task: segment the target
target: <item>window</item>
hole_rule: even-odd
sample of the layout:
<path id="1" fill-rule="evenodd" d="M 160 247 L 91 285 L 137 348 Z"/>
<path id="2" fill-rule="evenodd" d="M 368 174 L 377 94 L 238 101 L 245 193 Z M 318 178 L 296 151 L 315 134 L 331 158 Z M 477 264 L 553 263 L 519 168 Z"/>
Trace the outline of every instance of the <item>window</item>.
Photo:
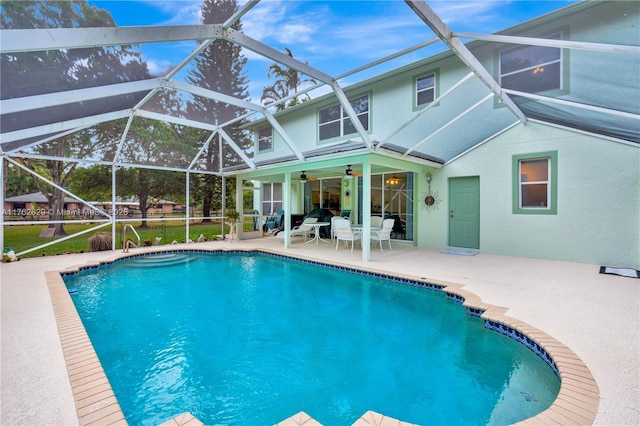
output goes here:
<path id="1" fill-rule="evenodd" d="M 258 130 L 258 152 L 262 152 L 267 151 L 273 149 L 273 144 L 272 127 L 268 126 L 270 127 L 265 127 Z"/>
<path id="2" fill-rule="evenodd" d="M 325 140 L 350 134 L 356 133 L 356 129 L 349 117 L 340 104 L 336 104 L 319 110 L 319 140 Z M 365 95 L 349 101 L 365 131 L 369 129 L 369 95 Z"/>
<path id="3" fill-rule="evenodd" d="M 262 214 L 267 216 L 271 216 L 277 214 L 282 208 L 282 183 L 263 183 L 263 187 L 262 196 L 263 199 L 262 204 Z"/>
<path id="4" fill-rule="evenodd" d="M 514 174 L 513 214 L 557 214 L 557 152 L 513 156 L 513 168 Z"/>
<path id="5" fill-rule="evenodd" d="M 434 101 L 435 97 L 436 83 L 436 77 L 434 72 L 425 76 L 416 79 L 416 106 L 423 106 L 428 104 Z"/>
<path id="6" fill-rule="evenodd" d="M 524 46 L 505 51 L 500 53 L 500 83 L 503 88 L 530 93 L 538 93 L 556 90 L 562 90 L 562 66 L 563 56 L 562 49 L 558 48 L 538 46 Z M 554 39 L 561 39 L 563 34 L 559 33 L 547 38 Z"/>

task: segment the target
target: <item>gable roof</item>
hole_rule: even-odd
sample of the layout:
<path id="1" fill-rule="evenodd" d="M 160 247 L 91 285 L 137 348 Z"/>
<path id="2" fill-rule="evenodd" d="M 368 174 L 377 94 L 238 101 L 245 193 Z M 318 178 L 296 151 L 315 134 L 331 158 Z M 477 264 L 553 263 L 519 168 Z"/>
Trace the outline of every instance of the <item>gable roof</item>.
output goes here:
<path id="1" fill-rule="evenodd" d="M 418 157 L 447 161 L 513 125 L 533 120 L 599 135 L 619 141 L 640 144 L 640 35 L 637 30 L 640 2 L 581 2 L 492 35 L 457 33 L 449 28 L 427 4 L 419 1 L 406 1 L 408 6 L 434 34 L 435 38 L 422 44 L 444 43 L 448 50 L 420 62 L 425 63 L 455 56 L 473 75 L 471 80 L 462 83 L 449 99 L 440 101 L 450 110 L 446 118 L 434 123 L 429 112 L 400 129 L 388 140 L 372 141 L 362 128 L 357 129 L 365 149 L 384 153 L 383 147 L 403 153 L 407 158 Z M 97 163 L 214 173 L 260 167 L 252 158 L 252 152 L 240 150 L 240 141 L 233 141 L 224 130 L 229 123 L 216 124 L 201 117 L 177 116 L 153 103 L 156 93 L 168 86 L 187 97 L 197 97 L 233 105 L 245 111 L 244 118 L 263 117 L 279 127 L 278 115 L 257 104 L 191 85 L 178 79 L 178 73 L 199 54 L 197 48 L 190 58 L 164 76 L 53 93 L 49 87 L 35 88 L 32 96 L 18 97 L 3 92 L 0 107 L 0 149 L 11 156 L 40 155 L 32 147 L 56 144 L 56 138 L 114 120 L 134 120 L 143 117 L 207 130 L 210 137 L 194 146 L 179 148 L 179 155 L 142 162 L 126 155 L 128 143 L 126 133 L 116 141 L 118 156 L 105 156 L 105 152 L 96 152 L 94 158 L 79 158 Z M 200 50 L 213 41 L 223 38 L 276 62 L 295 69 L 319 82 L 317 86 L 331 89 L 346 109 L 344 92 L 392 76 L 403 68 L 351 86 L 343 86 L 337 82 L 355 74 L 358 70 L 332 76 L 230 28 L 231 24 L 250 11 L 256 2 L 249 2 L 224 24 L 159 27 L 82 28 L 34 30 L 2 30 L 1 47 L 2 55 L 38 51 L 87 47 L 192 40 L 201 40 Z M 489 70 L 496 50 L 523 44 L 558 47 L 571 54 L 571 60 L 564 72 L 574 72 L 570 86 L 559 93 L 536 95 L 504 89 Z M 219 139 L 230 148 L 235 164 L 203 161 L 203 147 Z M 284 157 L 283 161 L 304 162 L 307 157 L 284 133 L 291 152 Z M 566 28 L 571 22 L 573 26 L 562 40 L 545 39 L 543 33 L 553 28 Z M 465 84 L 482 85 L 484 96 L 464 100 Z M 420 45 L 371 63 L 381 63 L 418 50 Z M 465 38 L 478 40 L 464 45 Z M 50 155 L 46 158 L 73 159 Z M 582 31 L 574 31 L 580 22 Z M 494 108 L 495 101 L 504 107 Z"/>
<path id="2" fill-rule="evenodd" d="M 32 202 L 41 203 L 48 203 L 48 200 L 45 195 L 41 192 L 36 192 L 34 193 L 24 194 L 16 196 L 10 197 L 5 198 L 4 202 L 17 203 L 34 203 Z M 70 197 L 64 197 L 64 203 L 81 203 L 78 200 Z"/>

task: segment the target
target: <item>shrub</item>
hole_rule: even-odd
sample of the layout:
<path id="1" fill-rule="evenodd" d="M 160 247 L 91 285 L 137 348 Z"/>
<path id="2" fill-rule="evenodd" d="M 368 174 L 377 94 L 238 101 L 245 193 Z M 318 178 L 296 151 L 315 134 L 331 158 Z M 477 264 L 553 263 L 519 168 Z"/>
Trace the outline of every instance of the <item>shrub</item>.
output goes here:
<path id="1" fill-rule="evenodd" d="M 112 249 L 112 238 L 111 234 L 102 232 L 98 232 L 89 238 L 90 252 L 113 250 Z"/>

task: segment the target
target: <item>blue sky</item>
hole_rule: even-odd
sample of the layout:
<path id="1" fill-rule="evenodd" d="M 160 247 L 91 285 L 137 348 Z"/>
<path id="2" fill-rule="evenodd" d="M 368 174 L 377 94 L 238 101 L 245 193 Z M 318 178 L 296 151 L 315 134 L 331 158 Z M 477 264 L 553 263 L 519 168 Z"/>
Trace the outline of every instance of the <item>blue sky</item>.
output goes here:
<path id="1" fill-rule="evenodd" d="M 297 59 L 308 62 L 312 66 L 334 76 L 432 38 L 433 34 L 401 0 L 351 1 L 323 1 L 263 0 L 242 18 L 243 29 L 246 34 L 278 50 L 288 47 Z M 525 1 L 521 0 L 505 1 L 501 0 L 449 1 L 429 1 L 429 4 L 453 31 L 492 33 L 571 4 L 573 0 L 554 1 L 548 0 Z M 183 0 L 160 1 L 142 0 L 119 0 L 91 1 L 88 3 L 110 11 L 118 26 L 199 24 L 201 1 Z M 151 71 L 157 72 L 180 62 L 196 46 L 195 41 L 160 45 L 142 45 L 141 49 Z M 269 84 L 266 73 L 272 61 L 246 51 L 252 100 L 258 102 L 262 88 Z M 389 64 L 350 78 L 344 85 L 384 71 L 431 55 L 435 51 L 425 49 L 410 54 Z"/>

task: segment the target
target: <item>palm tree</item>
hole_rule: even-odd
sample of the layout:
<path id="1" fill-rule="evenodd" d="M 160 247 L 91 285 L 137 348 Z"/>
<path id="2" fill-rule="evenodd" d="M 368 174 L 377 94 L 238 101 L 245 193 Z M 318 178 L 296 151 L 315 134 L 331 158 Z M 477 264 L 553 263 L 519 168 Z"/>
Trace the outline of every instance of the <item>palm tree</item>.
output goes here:
<path id="1" fill-rule="evenodd" d="M 273 85 L 265 87 L 261 98 L 261 102 L 266 105 L 276 102 L 298 92 L 299 88 L 304 84 L 316 84 L 315 80 L 311 78 L 302 78 L 302 74 L 294 68 L 284 67 L 277 63 L 273 63 L 268 70 L 268 78 L 276 78 Z M 302 98 L 296 96 L 287 101 L 276 105 L 276 110 L 281 111 L 288 107 L 294 106 L 311 99 L 308 94 L 304 94 Z M 292 59 L 293 55 L 290 49 L 285 47 L 285 51 Z"/>

